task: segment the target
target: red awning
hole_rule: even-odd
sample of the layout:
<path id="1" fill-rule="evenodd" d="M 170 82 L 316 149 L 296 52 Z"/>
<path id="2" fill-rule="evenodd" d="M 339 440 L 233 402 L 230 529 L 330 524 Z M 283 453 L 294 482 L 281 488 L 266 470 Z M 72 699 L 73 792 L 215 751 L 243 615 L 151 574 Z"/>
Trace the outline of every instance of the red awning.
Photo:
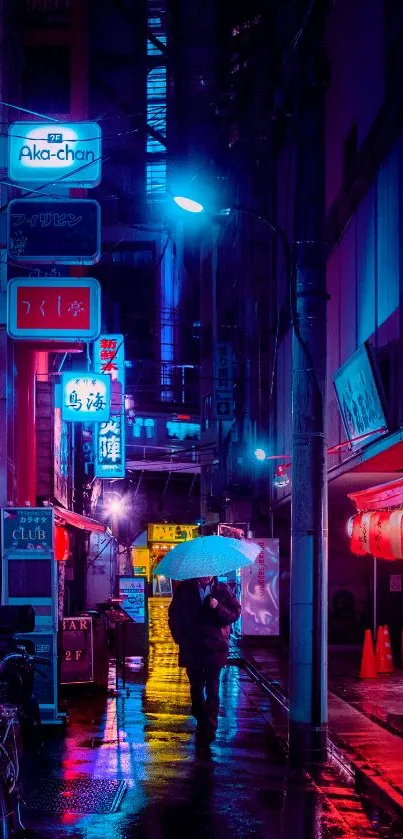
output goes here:
<path id="1" fill-rule="evenodd" d="M 403 477 L 397 480 L 354 493 L 349 494 L 348 496 L 355 504 L 359 512 L 386 510 L 392 508 L 403 507 Z"/>
<path id="2" fill-rule="evenodd" d="M 82 530 L 99 533 L 106 532 L 107 526 L 91 518 L 66 509 L 61 507 L 55 506 L 54 508 L 56 523 L 58 523 L 70 525 Z"/>

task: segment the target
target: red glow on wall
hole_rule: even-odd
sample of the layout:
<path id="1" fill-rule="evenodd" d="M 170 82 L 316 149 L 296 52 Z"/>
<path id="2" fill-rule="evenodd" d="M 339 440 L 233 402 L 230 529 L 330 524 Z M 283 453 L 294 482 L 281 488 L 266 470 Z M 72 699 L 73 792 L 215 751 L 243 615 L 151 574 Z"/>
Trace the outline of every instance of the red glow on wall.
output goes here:
<path id="1" fill-rule="evenodd" d="M 69 555 L 69 537 L 68 532 L 65 527 L 57 526 L 55 528 L 55 559 L 58 561 L 64 561 L 68 559 Z"/>

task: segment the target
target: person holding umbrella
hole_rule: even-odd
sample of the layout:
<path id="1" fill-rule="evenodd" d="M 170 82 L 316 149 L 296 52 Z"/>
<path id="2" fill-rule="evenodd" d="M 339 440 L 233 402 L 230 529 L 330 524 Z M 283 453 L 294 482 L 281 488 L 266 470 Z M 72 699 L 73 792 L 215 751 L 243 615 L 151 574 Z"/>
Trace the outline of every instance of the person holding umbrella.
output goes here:
<path id="1" fill-rule="evenodd" d="M 185 667 L 189 681 L 191 698 L 191 711 L 197 722 L 197 733 L 200 739 L 208 743 L 215 739 L 219 709 L 219 687 L 221 670 L 228 660 L 230 625 L 237 620 L 241 612 L 241 606 L 234 594 L 226 584 L 219 582 L 215 576 L 202 576 L 181 581 L 175 590 L 168 612 L 168 621 L 170 630 L 175 643 L 179 645 L 179 666 Z"/>
<path id="2" fill-rule="evenodd" d="M 179 582 L 168 610 L 168 622 L 173 639 L 179 646 L 179 665 L 186 668 L 190 686 L 192 715 L 197 719 L 197 733 L 204 741 L 211 742 L 215 737 L 219 707 L 219 690 L 220 674 L 228 659 L 230 627 L 240 616 L 241 605 L 227 585 L 218 581 L 218 577 L 236 569 L 253 565 L 260 552 L 259 545 L 249 540 L 211 535 L 196 538 L 178 545 L 168 551 L 152 572 L 157 576 L 164 576 Z"/>

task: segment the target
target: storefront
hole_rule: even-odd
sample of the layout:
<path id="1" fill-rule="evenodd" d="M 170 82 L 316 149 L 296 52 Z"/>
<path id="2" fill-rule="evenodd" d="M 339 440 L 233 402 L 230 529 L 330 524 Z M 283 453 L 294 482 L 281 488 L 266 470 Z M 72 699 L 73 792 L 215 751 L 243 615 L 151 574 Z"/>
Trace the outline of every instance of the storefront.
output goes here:
<path id="1" fill-rule="evenodd" d="M 153 594 L 172 594 L 171 581 L 160 577 L 152 577 L 154 568 L 168 551 L 177 544 L 194 539 L 200 535 L 200 529 L 197 525 L 181 524 L 157 524 L 149 524 L 147 530 L 147 545 L 149 553 L 149 573 L 153 580 Z"/>

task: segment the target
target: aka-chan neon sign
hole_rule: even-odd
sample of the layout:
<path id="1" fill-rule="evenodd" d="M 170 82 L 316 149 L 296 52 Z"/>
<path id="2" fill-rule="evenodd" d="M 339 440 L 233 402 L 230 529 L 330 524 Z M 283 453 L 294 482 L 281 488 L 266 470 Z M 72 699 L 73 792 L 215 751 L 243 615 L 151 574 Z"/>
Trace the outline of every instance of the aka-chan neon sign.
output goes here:
<path id="1" fill-rule="evenodd" d="M 61 186 L 94 187 L 101 181 L 101 128 L 97 123 L 88 122 L 61 124 L 56 123 L 17 122 L 9 127 L 9 151 L 8 172 L 10 179 L 18 183 L 39 183 L 60 181 Z"/>

